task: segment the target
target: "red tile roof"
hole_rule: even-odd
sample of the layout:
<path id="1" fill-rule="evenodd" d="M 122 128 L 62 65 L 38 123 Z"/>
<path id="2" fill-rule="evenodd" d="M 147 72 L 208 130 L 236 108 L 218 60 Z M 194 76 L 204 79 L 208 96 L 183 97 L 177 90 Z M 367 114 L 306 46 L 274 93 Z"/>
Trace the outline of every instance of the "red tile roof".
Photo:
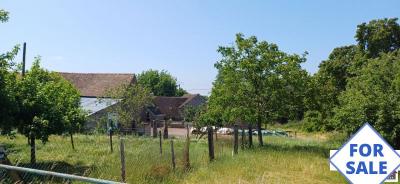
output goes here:
<path id="1" fill-rule="evenodd" d="M 192 105 L 197 106 L 202 104 L 205 103 L 205 99 L 198 94 L 186 94 L 180 97 L 173 97 L 159 96 L 155 97 L 154 101 L 154 105 L 159 109 L 160 113 L 165 114 L 167 118 L 171 118 L 175 120 L 179 120 L 183 118 L 182 115 L 183 117 L 182 111 L 186 105 Z"/>
<path id="2" fill-rule="evenodd" d="M 81 96 L 88 97 L 106 97 L 106 91 L 119 86 L 123 84 L 132 84 L 136 82 L 134 74 L 130 74 L 108 73 L 73 73 L 59 72 L 59 74 L 72 83 L 80 92 Z"/>

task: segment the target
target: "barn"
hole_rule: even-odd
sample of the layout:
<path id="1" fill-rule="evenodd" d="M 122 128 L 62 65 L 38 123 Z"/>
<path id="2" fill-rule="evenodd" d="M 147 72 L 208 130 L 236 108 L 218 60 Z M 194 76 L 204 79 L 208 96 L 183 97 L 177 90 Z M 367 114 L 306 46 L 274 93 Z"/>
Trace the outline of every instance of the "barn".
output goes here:
<path id="1" fill-rule="evenodd" d="M 59 72 L 59 74 L 74 85 L 79 90 L 81 97 L 81 107 L 88 112 L 88 119 L 84 127 L 85 131 L 105 130 L 108 122 L 113 121 L 117 127 L 116 115 L 112 110 L 112 106 L 118 103 L 119 99 L 114 99 L 107 96 L 107 91 L 108 91 L 122 85 L 131 84 L 136 84 L 136 79 L 134 74 L 108 73 L 73 73 Z M 181 122 L 184 120 L 183 113 L 184 109 L 189 106 L 200 106 L 206 102 L 206 98 L 198 94 L 186 94 L 180 97 L 174 97 L 158 96 L 154 97 L 153 106 L 149 106 L 142 114 L 142 122 L 147 123 L 154 121 L 158 121 L 171 120 L 175 122 Z"/>

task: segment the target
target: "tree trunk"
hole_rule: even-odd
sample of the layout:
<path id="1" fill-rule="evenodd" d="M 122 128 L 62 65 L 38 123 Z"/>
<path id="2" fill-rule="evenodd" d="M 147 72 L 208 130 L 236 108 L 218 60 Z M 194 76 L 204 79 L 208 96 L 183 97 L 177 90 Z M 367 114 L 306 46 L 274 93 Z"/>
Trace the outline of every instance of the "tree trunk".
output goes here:
<path id="1" fill-rule="evenodd" d="M 234 125 L 234 154 L 238 154 L 238 141 L 239 143 L 238 138 L 238 125 Z"/>
<path id="2" fill-rule="evenodd" d="M 259 146 L 262 147 L 263 145 L 263 137 L 261 129 L 262 128 L 261 125 L 261 119 L 259 115 L 258 114 L 257 126 L 258 136 Z"/>
<path id="3" fill-rule="evenodd" d="M 253 131 L 252 126 L 251 124 L 248 125 L 249 133 L 248 131 L 249 135 L 248 134 L 249 138 L 249 148 L 252 148 L 253 146 L 252 131 Z"/>
<path id="4" fill-rule="evenodd" d="M 36 157 L 35 148 L 36 150 L 35 145 L 36 147 L 35 142 L 35 136 L 33 132 L 31 132 L 30 135 L 30 139 L 31 155 L 31 164 L 36 164 Z"/>
<path id="5" fill-rule="evenodd" d="M 74 134 L 70 133 L 70 139 L 73 151 L 74 150 L 75 150 L 74 142 L 73 135 Z"/>
<path id="6" fill-rule="evenodd" d="M 213 161 L 215 157 L 214 154 L 214 150 L 213 135 L 213 131 L 212 127 L 208 127 L 207 129 L 208 137 L 208 141 L 209 157 L 210 161 Z"/>

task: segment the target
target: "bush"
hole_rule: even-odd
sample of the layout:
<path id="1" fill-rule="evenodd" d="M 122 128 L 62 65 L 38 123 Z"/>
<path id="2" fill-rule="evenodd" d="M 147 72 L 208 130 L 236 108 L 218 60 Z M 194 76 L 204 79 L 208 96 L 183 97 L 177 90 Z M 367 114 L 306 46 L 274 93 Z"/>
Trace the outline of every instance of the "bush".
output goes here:
<path id="1" fill-rule="evenodd" d="M 305 117 L 303 121 L 304 122 L 303 126 L 303 130 L 309 132 L 313 132 L 320 131 L 325 132 L 334 130 L 333 126 L 330 120 L 331 119 L 325 118 L 324 119 L 320 111 L 308 111 L 305 113 Z"/>

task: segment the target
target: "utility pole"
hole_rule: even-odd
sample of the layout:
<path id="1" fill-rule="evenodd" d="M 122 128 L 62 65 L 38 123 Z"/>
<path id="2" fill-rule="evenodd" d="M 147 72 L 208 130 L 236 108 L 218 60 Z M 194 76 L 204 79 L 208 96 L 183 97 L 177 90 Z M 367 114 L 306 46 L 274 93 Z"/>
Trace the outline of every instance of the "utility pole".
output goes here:
<path id="1" fill-rule="evenodd" d="M 23 56 L 22 71 L 22 77 L 26 76 L 25 75 L 25 71 L 26 59 L 26 42 L 24 42 L 23 45 Z"/>
<path id="2" fill-rule="evenodd" d="M 24 42 L 23 45 L 23 51 L 22 66 L 22 73 L 21 71 L 22 79 L 25 75 L 25 71 L 26 59 L 26 42 Z M 31 145 L 31 140 L 30 142 L 31 137 L 30 135 L 27 139 L 28 141 L 28 145 Z M 32 132 L 29 133 L 32 134 Z"/>

